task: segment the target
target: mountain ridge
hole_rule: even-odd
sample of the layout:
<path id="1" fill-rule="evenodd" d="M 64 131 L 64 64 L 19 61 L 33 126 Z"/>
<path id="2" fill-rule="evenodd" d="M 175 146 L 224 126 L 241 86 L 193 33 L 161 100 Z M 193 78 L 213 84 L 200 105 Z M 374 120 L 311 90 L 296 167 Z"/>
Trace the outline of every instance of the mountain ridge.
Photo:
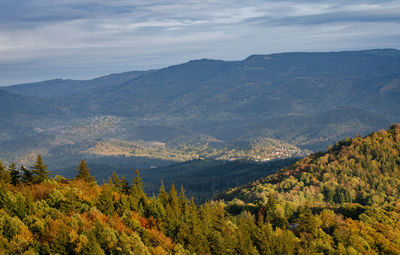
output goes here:
<path id="1" fill-rule="evenodd" d="M 56 154 L 58 158 L 72 156 L 71 148 L 78 150 L 76 157 L 84 157 L 80 152 L 103 139 L 114 139 L 135 142 L 142 140 L 166 143 L 189 140 L 201 134 L 228 143 L 240 137 L 277 139 L 296 146 L 303 150 L 317 151 L 325 149 L 328 145 L 347 136 L 363 135 L 400 121 L 400 54 L 398 50 L 381 50 L 314 53 L 287 53 L 263 55 L 253 55 L 241 61 L 228 61 L 204 59 L 196 60 L 156 70 L 111 75 L 86 81 L 58 80 L 50 82 L 45 86 L 38 84 L 1 88 L 7 90 L 13 89 L 7 97 L 15 98 L 14 102 L 0 101 L 0 114 L 3 128 L 0 132 L 0 157 L 12 160 L 40 151 L 50 163 Z M 27 142 L 31 141 L 30 152 L 7 151 L 8 143 L 20 143 L 21 133 Z M 21 113 L 36 113 L 22 121 L 18 114 L 10 114 L 17 109 Z M 17 95 L 17 91 L 28 94 L 41 95 L 42 98 Z M 62 82 L 52 90 L 48 89 L 58 81 Z M 41 105 L 47 109 L 39 112 Z M 69 162 L 65 159 L 56 162 Z M 73 136 L 76 131 L 79 137 Z M 63 155 L 67 150 L 71 153 Z M 62 168 L 67 166 L 54 165 Z M 31 85 L 35 90 L 29 90 Z"/>

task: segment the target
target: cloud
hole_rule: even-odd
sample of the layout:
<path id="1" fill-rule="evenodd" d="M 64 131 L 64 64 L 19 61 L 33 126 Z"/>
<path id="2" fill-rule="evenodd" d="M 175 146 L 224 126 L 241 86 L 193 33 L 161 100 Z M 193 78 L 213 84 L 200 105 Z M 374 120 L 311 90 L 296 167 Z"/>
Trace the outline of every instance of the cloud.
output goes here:
<path id="1" fill-rule="evenodd" d="M 398 25 L 400 21 L 400 1 L 324 1 L 302 0 L 297 1 L 251 0 L 246 1 L 232 0 L 190 0 L 186 1 L 168 0 L 27 0 L 0 0 L 0 85 L 59 77 L 68 78 L 88 78 L 113 72 L 163 67 L 196 58 L 242 59 L 253 53 L 268 53 L 288 51 L 318 51 L 393 47 L 400 48 Z"/>

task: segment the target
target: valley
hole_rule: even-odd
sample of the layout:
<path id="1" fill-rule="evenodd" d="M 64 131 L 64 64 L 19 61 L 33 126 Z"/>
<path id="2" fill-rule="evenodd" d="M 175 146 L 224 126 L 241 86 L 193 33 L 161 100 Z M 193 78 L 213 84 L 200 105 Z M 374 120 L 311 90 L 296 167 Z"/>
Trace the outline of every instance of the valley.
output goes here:
<path id="1" fill-rule="evenodd" d="M 81 159 L 85 159 L 94 170 L 100 165 L 105 164 L 118 171 L 123 168 L 140 169 L 163 166 L 195 159 L 232 160 L 251 160 L 263 163 L 271 160 L 305 156 L 312 152 L 324 150 L 331 144 L 347 136 L 364 135 L 399 121 L 400 69 L 400 52 L 393 49 L 318 53 L 286 53 L 266 55 L 253 55 L 241 61 L 226 61 L 202 59 L 154 70 L 113 74 L 86 81 L 57 79 L 35 83 L 0 87 L 0 157 L 7 163 L 30 165 L 37 154 L 41 153 L 55 175 L 61 169 L 73 167 Z M 115 163 L 115 158 L 122 158 L 121 163 Z"/>
<path id="2" fill-rule="evenodd" d="M 129 184 L 126 177 L 115 174 L 99 187 L 85 164 L 82 160 L 72 179 L 57 175 L 49 179 L 47 167 L 39 155 L 31 171 L 26 169 L 20 175 L 13 164 L 7 168 L 0 162 L 0 244 L 0 252 L 15 254 L 26 252 L 37 254 L 46 252 L 100 254 L 104 253 L 173 254 L 224 254 L 227 250 L 234 254 L 328 254 L 346 253 L 363 254 L 396 254 L 400 252 L 399 204 L 400 160 L 400 124 L 394 124 L 387 130 L 379 130 L 364 137 L 358 136 L 341 140 L 324 152 L 318 152 L 297 161 L 272 161 L 264 165 L 256 165 L 252 162 L 227 161 L 222 164 L 218 161 L 196 160 L 158 169 L 152 174 L 169 179 L 168 190 L 163 182 L 158 186 L 158 194 L 150 197 L 144 192 L 151 182 L 144 182 L 137 171 Z M 194 194 L 190 199 L 182 185 L 178 192 L 174 184 L 181 181 Z M 231 186 L 237 186 L 222 193 L 213 200 L 204 202 L 205 198 Z M 239 185 L 244 179 L 251 182 L 245 185 Z M 261 170 L 266 177 L 256 177 Z M 253 173 L 256 180 L 252 182 L 249 173 Z M 202 204 L 196 206 L 195 197 Z M 142 171 L 145 177 L 150 169 Z"/>

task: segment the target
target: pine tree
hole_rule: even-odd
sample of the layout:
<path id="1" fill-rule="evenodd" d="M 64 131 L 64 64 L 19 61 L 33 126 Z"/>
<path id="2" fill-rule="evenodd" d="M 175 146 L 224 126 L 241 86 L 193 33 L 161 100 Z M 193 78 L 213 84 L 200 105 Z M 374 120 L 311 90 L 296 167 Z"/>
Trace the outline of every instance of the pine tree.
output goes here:
<path id="1" fill-rule="evenodd" d="M 29 169 L 24 166 L 21 166 L 20 171 L 22 174 L 23 182 L 29 184 L 27 183 L 32 183 L 33 181 L 33 174 Z"/>
<path id="2" fill-rule="evenodd" d="M 48 170 L 47 172 L 47 165 L 43 163 L 42 157 L 40 153 L 38 156 L 35 164 L 32 168 L 33 175 L 34 174 L 35 174 L 33 177 L 34 183 L 41 183 L 48 179 L 48 178 L 50 174 Z"/>
<path id="3" fill-rule="evenodd" d="M 124 175 L 123 177 L 122 175 L 121 180 L 121 187 L 122 191 L 126 194 L 128 194 L 130 189 L 130 185 L 129 184 Z"/>
<path id="4" fill-rule="evenodd" d="M 169 192 L 169 202 L 171 206 L 174 210 L 178 210 L 178 200 L 179 202 L 177 192 L 174 184 L 172 184 Z"/>
<path id="5" fill-rule="evenodd" d="M 20 172 L 17 168 L 15 162 L 12 162 L 10 166 L 9 167 L 9 171 L 11 180 L 11 184 L 16 185 L 20 182 Z"/>
<path id="6" fill-rule="evenodd" d="M 61 211 L 65 213 L 70 213 L 74 211 L 79 205 L 78 197 L 77 196 L 72 189 L 70 189 L 66 192 L 65 196 L 65 200 L 63 201 L 62 202 L 60 208 L 61 206 Z"/>
<path id="7" fill-rule="evenodd" d="M 121 189 L 122 187 L 121 179 L 119 177 L 116 173 L 117 172 L 113 171 L 112 176 L 112 183 L 117 189 Z"/>
<path id="8" fill-rule="evenodd" d="M 81 159 L 80 164 L 77 169 L 78 171 L 78 173 L 75 179 L 79 179 L 83 180 L 87 182 L 94 182 L 94 177 L 90 175 L 90 170 L 87 166 L 86 162 L 83 159 L 82 161 Z"/>
<path id="9" fill-rule="evenodd" d="M 139 175 L 139 171 L 137 169 L 135 172 L 136 174 L 133 180 L 132 185 L 130 191 L 131 195 L 138 199 L 140 199 L 144 194 L 143 188 L 143 184 L 142 180 Z"/>
<path id="10" fill-rule="evenodd" d="M 137 209 L 139 213 L 140 212 L 143 212 L 147 204 L 147 197 L 145 193 L 144 192 L 142 179 L 140 178 L 138 169 L 137 171 L 136 169 L 136 174 L 133 180 L 132 184 L 130 188 L 130 196 L 133 207 Z"/>
<path id="11" fill-rule="evenodd" d="M 296 229 L 296 232 L 300 233 L 303 232 L 314 234 L 316 233 L 318 227 L 318 223 L 310 208 L 309 208 L 307 204 L 306 206 L 302 211 L 302 212 L 296 220 L 298 225 Z"/>
<path id="12" fill-rule="evenodd" d="M 169 195 L 168 194 L 165 190 L 165 187 L 163 181 L 161 181 L 161 185 L 159 191 L 158 197 L 157 198 L 165 208 L 166 204 L 167 205 L 169 199 Z"/>
<path id="13" fill-rule="evenodd" d="M 269 195 L 269 196 L 266 207 L 266 220 L 270 222 L 276 217 L 276 202 L 271 192 Z"/>
<path id="14" fill-rule="evenodd" d="M 97 202 L 96 205 L 98 209 L 102 212 L 107 215 L 111 215 L 113 214 L 115 210 L 114 205 L 115 204 L 112 187 L 111 187 L 108 185 L 104 185 L 102 188 L 100 193 L 97 198 Z"/>
<path id="15" fill-rule="evenodd" d="M 178 195 L 179 205 L 183 213 L 185 213 L 186 209 L 188 205 L 188 200 L 186 196 L 185 191 L 183 187 L 183 185 L 181 185 L 180 190 L 179 197 Z"/>

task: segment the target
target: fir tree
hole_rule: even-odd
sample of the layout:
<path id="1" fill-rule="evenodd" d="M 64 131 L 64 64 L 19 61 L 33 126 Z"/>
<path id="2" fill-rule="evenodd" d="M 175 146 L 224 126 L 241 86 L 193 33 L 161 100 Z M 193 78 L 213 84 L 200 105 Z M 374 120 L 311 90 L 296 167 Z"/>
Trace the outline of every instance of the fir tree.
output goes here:
<path id="1" fill-rule="evenodd" d="M 117 189 L 121 189 L 122 185 L 121 180 L 118 175 L 117 175 L 115 171 L 113 171 L 112 176 L 112 183 Z"/>
<path id="2" fill-rule="evenodd" d="M 168 194 L 165 190 L 165 187 L 163 181 L 161 181 L 161 185 L 159 190 L 158 199 L 162 204 L 165 207 L 167 204 L 169 199 L 169 195 Z"/>
<path id="3" fill-rule="evenodd" d="M 178 208 L 178 195 L 174 184 L 172 184 L 169 192 L 169 202 L 171 206 L 174 210 L 177 210 Z"/>
<path id="4" fill-rule="evenodd" d="M 181 212 L 185 212 L 186 208 L 188 204 L 188 200 L 186 196 L 185 191 L 183 187 L 183 185 L 181 185 L 180 190 L 179 196 L 178 197 L 180 209 L 183 211 Z"/>
<path id="5" fill-rule="evenodd" d="M 10 175 L 11 183 L 12 184 L 15 186 L 16 185 L 20 182 L 20 176 L 21 178 L 20 172 L 17 168 L 15 162 L 14 163 L 13 161 L 9 167 L 9 171 Z"/>
<path id="6" fill-rule="evenodd" d="M 41 183 L 48 179 L 48 178 L 50 174 L 48 170 L 47 172 L 47 165 L 43 163 L 42 157 L 40 153 L 38 156 L 35 164 L 32 168 L 33 175 L 34 174 L 35 174 L 33 177 L 34 183 Z"/>
<path id="7" fill-rule="evenodd" d="M 33 181 L 33 174 L 29 169 L 24 166 L 21 166 L 20 171 L 22 174 L 23 182 L 27 184 L 32 183 Z"/>
<path id="8" fill-rule="evenodd" d="M 92 182 L 94 181 L 94 177 L 90 175 L 90 170 L 87 166 L 86 162 L 83 160 L 81 160 L 79 165 L 77 169 L 78 171 L 78 173 L 75 179 L 79 179 L 83 180 L 87 182 Z"/>
<path id="9" fill-rule="evenodd" d="M 130 188 L 130 195 L 132 203 L 132 204 L 139 212 L 143 212 L 144 209 L 147 203 L 147 197 L 143 189 L 143 184 L 142 180 L 139 175 L 139 171 L 137 170 L 136 169 L 136 174 L 133 180 L 132 184 Z"/>
<path id="10" fill-rule="evenodd" d="M 97 202 L 96 204 L 98 209 L 102 212 L 107 215 L 112 215 L 114 212 L 114 203 L 115 205 L 114 199 L 113 192 L 112 188 L 108 185 L 105 185 L 101 190 L 101 191 L 97 198 Z"/>
<path id="11" fill-rule="evenodd" d="M 296 232 L 300 233 L 303 232 L 314 234 L 316 233 L 318 227 L 318 223 L 316 219 L 308 205 L 306 205 L 302 212 L 296 220 L 298 225 L 296 229 Z"/>
<path id="12" fill-rule="evenodd" d="M 129 184 L 124 175 L 123 177 L 122 175 L 121 180 L 121 187 L 122 191 L 126 194 L 128 194 L 130 189 L 130 185 Z"/>
<path id="13" fill-rule="evenodd" d="M 144 194 L 143 188 L 143 184 L 142 180 L 139 175 L 139 171 L 137 170 L 136 169 L 136 174 L 133 180 L 132 185 L 130 191 L 131 195 L 137 199 L 140 199 Z"/>
<path id="14" fill-rule="evenodd" d="M 66 213 L 70 213 L 74 211 L 79 205 L 78 197 L 77 196 L 72 189 L 70 189 L 66 192 L 65 196 L 65 200 L 63 201 L 62 201 L 60 210 Z"/>

